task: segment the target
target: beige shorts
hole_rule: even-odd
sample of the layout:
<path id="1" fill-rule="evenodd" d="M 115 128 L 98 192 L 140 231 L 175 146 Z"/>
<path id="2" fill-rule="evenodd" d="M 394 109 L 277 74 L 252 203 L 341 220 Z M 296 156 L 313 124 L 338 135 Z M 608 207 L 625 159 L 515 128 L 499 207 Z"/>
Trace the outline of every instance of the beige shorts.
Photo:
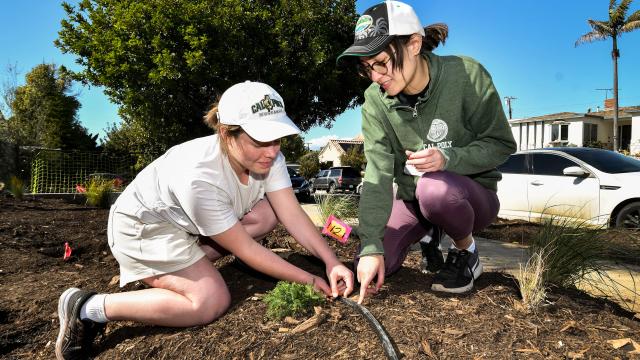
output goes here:
<path id="1" fill-rule="evenodd" d="M 161 222 L 150 224 L 142 223 L 137 217 L 118 212 L 116 204 L 111 207 L 108 223 L 108 240 L 111 251 L 119 264 L 120 270 L 120 287 L 128 283 L 150 277 L 174 272 L 185 268 L 193 264 L 205 256 L 198 243 L 198 236 L 186 232 L 166 222 Z"/>

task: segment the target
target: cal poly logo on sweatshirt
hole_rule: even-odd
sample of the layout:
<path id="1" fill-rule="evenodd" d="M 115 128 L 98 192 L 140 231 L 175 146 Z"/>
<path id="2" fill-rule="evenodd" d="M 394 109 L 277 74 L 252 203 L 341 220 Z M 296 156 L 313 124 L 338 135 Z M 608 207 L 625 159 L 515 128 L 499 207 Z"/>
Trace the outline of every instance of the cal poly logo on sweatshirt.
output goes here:
<path id="1" fill-rule="evenodd" d="M 440 119 L 434 119 L 432 122 L 427 135 L 427 139 L 433 142 L 438 142 L 442 140 L 447 136 L 448 132 L 448 128 L 447 123 Z"/>

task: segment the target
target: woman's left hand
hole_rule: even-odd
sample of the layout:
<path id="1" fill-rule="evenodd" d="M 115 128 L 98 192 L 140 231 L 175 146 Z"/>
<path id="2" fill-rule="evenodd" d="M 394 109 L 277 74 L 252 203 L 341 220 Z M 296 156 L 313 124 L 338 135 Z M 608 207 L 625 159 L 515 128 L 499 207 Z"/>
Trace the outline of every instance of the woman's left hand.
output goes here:
<path id="1" fill-rule="evenodd" d="M 439 149 L 435 148 L 430 148 L 414 152 L 407 150 L 405 152 L 408 159 L 406 163 L 408 165 L 414 165 L 417 170 L 421 172 L 433 172 L 441 170 L 444 168 L 446 161 L 443 155 Z"/>
<path id="2" fill-rule="evenodd" d="M 341 295 L 346 298 L 353 290 L 354 286 L 354 277 L 353 272 L 341 263 L 338 263 L 332 266 L 327 265 L 327 275 L 329 279 L 333 299 Z"/>

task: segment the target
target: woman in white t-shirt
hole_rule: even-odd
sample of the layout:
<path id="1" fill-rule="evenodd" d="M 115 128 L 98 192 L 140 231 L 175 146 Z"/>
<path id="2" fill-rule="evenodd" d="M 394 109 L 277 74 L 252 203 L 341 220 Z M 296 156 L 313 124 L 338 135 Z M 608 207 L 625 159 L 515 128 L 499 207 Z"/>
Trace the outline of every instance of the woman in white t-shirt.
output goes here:
<path id="1" fill-rule="evenodd" d="M 172 327 L 201 325 L 213 321 L 225 312 L 230 302 L 229 290 L 220 274 L 211 262 L 227 250 L 251 267 L 275 278 L 311 285 L 328 296 L 348 295 L 353 289 L 353 274 L 337 258 L 296 200 L 280 148 L 280 138 L 301 132 L 286 115 L 283 100 L 275 90 L 265 84 L 247 81 L 233 86 L 223 94 L 218 104 L 205 117 L 205 122 L 216 130 L 216 135 L 196 139 L 173 147 L 139 173 L 111 208 L 108 226 L 109 245 L 120 266 L 120 286 L 139 280 L 152 287 L 144 290 L 110 294 L 99 294 L 75 288 L 68 289 L 61 295 L 58 307 L 60 330 L 56 344 L 57 359 L 85 358 L 96 332 L 110 320 L 127 320 Z M 282 223 L 295 239 L 311 253 L 324 261 L 329 283 L 285 261 L 255 241 L 262 238 L 274 228 L 278 222 Z M 199 236 L 209 241 L 198 241 Z"/>

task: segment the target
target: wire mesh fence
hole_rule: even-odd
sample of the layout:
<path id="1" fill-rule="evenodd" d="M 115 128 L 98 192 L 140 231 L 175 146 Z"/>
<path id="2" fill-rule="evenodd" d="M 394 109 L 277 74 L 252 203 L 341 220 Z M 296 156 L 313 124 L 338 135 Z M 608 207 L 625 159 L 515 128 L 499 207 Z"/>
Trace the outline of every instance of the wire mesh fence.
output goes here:
<path id="1" fill-rule="evenodd" d="M 75 193 L 77 185 L 87 184 L 92 178 L 121 179 L 125 184 L 132 180 L 136 173 L 134 166 L 137 158 L 133 155 L 117 155 L 105 153 L 97 153 L 43 149 L 33 153 L 30 162 L 30 181 L 27 190 L 32 193 Z"/>

